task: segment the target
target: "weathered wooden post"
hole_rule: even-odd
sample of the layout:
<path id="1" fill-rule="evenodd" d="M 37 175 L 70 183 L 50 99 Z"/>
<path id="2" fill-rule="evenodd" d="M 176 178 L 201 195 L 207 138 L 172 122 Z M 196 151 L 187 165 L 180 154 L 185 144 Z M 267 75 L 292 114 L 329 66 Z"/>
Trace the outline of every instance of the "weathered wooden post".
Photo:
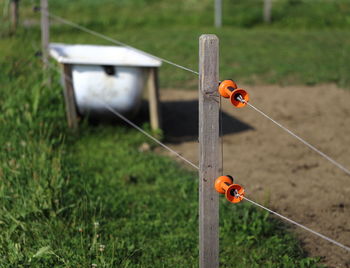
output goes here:
<path id="1" fill-rule="evenodd" d="M 209 34 L 200 36 L 199 45 L 199 252 L 200 250 L 199 263 L 201 268 L 215 268 L 219 266 L 219 235 L 218 231 L 219 223 L 219 210 L 218 195 L 214 188 L 214 181 L 220 174 L 222 167 L 222 159 L 219 136 L 219 95 L 217 90 L 219 81 L 219 54 L 219 39 L 214 35 Z"/>
<path id="2" fill-rule="evenodd" d="M 222 24 L 222 0 L 215 0 L 215 27 L 217 28 L 221 28 Z"/>
<path id="3" fill-rule="evenodd" d="M 49 67 L 48 59 L 49 41 L 49 29 L 48 0 L 42 0 L 40 1 L 41 19 L 41 31 L 42 51 L 42 55 L 44 71 L 46 74 Z"/>
<path id="4" fill-rule="evenodd" d="M 266 23 L 270 23 L 271 21 L 271 14 L 272 4 L 272 0 L 264 0 L 263 17 L 264 22 Z"/>
<path id="5" fill-rule="evenodd" d="M 17 28 L 19 20 L 19 0 L 11 0 L 10 4 L 11 14 L 11 21 L 12 31 L 15 32 Z"/>

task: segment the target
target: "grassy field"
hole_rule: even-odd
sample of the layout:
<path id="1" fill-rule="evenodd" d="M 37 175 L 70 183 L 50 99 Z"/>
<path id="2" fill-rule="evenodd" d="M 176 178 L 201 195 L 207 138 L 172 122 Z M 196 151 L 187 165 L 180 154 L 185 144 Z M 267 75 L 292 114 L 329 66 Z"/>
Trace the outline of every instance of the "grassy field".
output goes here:
<path id="1" fill-rule="evenodd" d="M 5 61 L 1 61 L 1 88 L 0 139 L 1 143 L 0 188 L 1 207 L 0 220 L 0 267 L 90 267 L 93 263 L 100 267 L 196 267 L 198 258 L 197 207 L 197 185 L 195 174 L 184 170 L 171 160 L 150 152 L 142 153 L 137 149 L 147 139 L 139 133 L 125 126 L 114 127 L 103 125 L 93 127 L 83 124 L 78 135 L 67 132 L 65 126 L 64 109 L 60 85 L 55 82 L 50 89 L 41 83 L 42 78 L 39 59 L 18 52 L 23 42 L 30 42 L 31 35 L 22 34 L 18 37 L 1 41 L 1 46 L 11 46 Z M 314 267 L 318 262 L 314 259 L 306 258 L 297 241 L 280 223 L 268 217 L 267 213 L 258 210 L 246 204 L 231 206 L 222 200 L 221 215 L 233 215 L 221 218 L 221 262 L 223 266 L 257 267 L 264 265 L 271 267 Z M 26 52 L 31 55 L 31 48 Z"/>
<path id="2" fill-rule="evenodd" d="M 198 266 L 198 218 L 197 211 L 198 201 L 196 175 L 184 169 L 170 159 L 159 156 L 151 151 L 141 153 L 138 149 L 141 144 L 149 141 L 141 134 L 126 126 L 97 125 L 93 126 L 83 123 L 78 134 L 71 133 L 66 129 L 63 100 L 57 72 L 52 71 L 53 82 L 50 88 L 43 83 L 40 58 L 33 56 L 40 49 L 40 32 L 37 24 L 38 16 L 29 8 L 38 1 L 23 2 L 22 20 L 29 19 L 33 25 L 19 28 L 16 35 L 9 35 L 6 24 L 2 23 L 0 37 L 0 205 L 0 267 L 90 267 L 95 264 L 99 267 L 192 267 Z M 192 68 L 197 69 L 198 37 L 201 33 L 216 33 L 221 39 L 221 77 L 236 77 L 241 81 L 252 83 L 309 84 L 333 82 L 343 86 L 349 86 L 349 18 L 339 12 L 350 9 L 349 1 L 330 2 L 322 8 L 304 9 L 312 4 L 304 1 L 282 1 L 275 7 L 276 17 L 271 27 L 264 26 L 260 20 L 260 9 L 254 8 L 257 1 L 238 1 L 237 5 L 225 2 L 225 27 L 220 30 L 213 30 L 210 1 L 182 1 L 182 5 L 164 1 L 123 0 L 116 4 L 111 1 L 74 1 L 63 1 L 51 1 L 51 11 L 139 48 Z M 220 260 L 222 267 L 319 267 L 318 260 L 307 258 L 296 239 L 281 223 L 247 204 L 231 205 L 221 199 L 220 241 L 221 245 Z M 164 64 L 161 71 L 161 87 L 196 88 L 196 76 Z M 103 41 L 60 24 L 53 24 L 52 29 L 52 42 L 108 44 Z M 316 20 L 331 11 L 336 13 L 335 20 Z M 228 10 L 235 8 L 233 17 Z M 148 124 L 144 124 L 144 129 L 149 130 Z"/>
<path id="3" fill-rule="evenodd" d="M 219 36 L 221 45 L 220 56 L 220 73 L 221 79 L 233 78 L 246 84 L 277 83 L 281 85 L 296 84 L 314 85 L 321 83 L 335 83 L 341 87 L 350 87 L 350 80 L 348 74 L 350 70 L 350 0 L 325 1 L 321 0 L 308 1 L 304 0 L 281 0 L 273 4 L 273 23 L 267 26 L 262 23 L 262 0 L 223 1 L 224 27 L 219 30 L 213 28 L 213 1 L 183 0 L 174 2 L 151 0 L 116 1 L 106 0 L 101 1 L 85 0 L 76 0 L 74 6 L 69 0 L 50 1 L 51 12 L 66 18 L 138 48 L 196 70 L 198 62 L 198 36 L 203 33 L 214 33 Z M 77 29 L 54 22 L 50 38 L 53 42 L 111 44 L 88 34 L 78 33 Z M 174 67 L 164 64 L 161 73 L 161 87 L 196 88 L 197 83 L 195 75 L 179 70 L 174 71 Z M 33 23 L 39 18 L 31 9 L 39 1 L 24 2 L 23 17 Z M 7 27 L 4 20 L 1 27 Z M 33 30 L 39 28 L 34 24 Z"/>

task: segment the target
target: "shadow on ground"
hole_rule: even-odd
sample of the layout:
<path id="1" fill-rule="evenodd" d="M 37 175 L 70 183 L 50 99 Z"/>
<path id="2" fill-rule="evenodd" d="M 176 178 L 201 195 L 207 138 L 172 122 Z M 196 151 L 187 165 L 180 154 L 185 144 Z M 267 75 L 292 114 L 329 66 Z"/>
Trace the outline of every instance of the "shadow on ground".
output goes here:
<path id="1" fill-rule="evenodd" d="M 163 127 L 165 141 L 171 143 L 177 143 L 191 141 L 196 141 L 198 138 L 198 100 L 163 101 L 161 104 Z M 253 129 L 253 127 L 247 124 L 224 112 L 222 112 L 221 117 L 222 122 L 224 126 L 222 135 L 237 133 Z M 95 118 L 90 118 L 89 122 L 93 125 L 104 124 L 110 124 L 117 125 L 119 124 L 129 126 L 129 125 L 119 120 L 116 115 L 108 114 Z M 149 122 L 149 115 L 148 102 L 143 100 L 140 110 L 136 116 L 130 118 L 133 122 L 139 126 Z"/>
<path id="2" fill-rule="evenodd" d="M 198 100 L 182 100 L 180 101 L 168 101 L 162 102 L 163 129 L 164 131 L 166 141 L 173 143 L 190 141 L 194 141 L 198 139 Z M 222 135 L 237 133 L 253 129 L 251 126 L 239 120 L 224 112 L 222 112 L 221 117 L 224 126 Z"/>

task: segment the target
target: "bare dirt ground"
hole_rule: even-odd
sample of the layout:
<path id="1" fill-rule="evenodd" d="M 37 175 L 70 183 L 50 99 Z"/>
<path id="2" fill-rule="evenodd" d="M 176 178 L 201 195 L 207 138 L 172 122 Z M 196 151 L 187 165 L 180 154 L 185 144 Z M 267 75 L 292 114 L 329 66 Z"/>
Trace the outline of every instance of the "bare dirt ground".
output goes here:
<path id="1" fill-rule="evenodd" d="M 350 247 L 350 177 L 338 168 L 247 106 L 241 109 L 233 108 L 228 101 L 223 100 L 224 174 L 232 174 L 238 183 L 244 185 L 248 197 L 264 204 L 272 209 Z M 251 103 L 261 109 L 273 118 L 348 168 L 350 167 L 350 91 L 337 88 L 333 85 L 324 85 L 315 87 L 295 86 L 286 87 L 272 86 L 247 86 L 251 97 Z M 197 139 L 198 125 L 197 91 L 165 90 L 161 92 L 164 127 L 168 145 L 193 162 L 198 163 L 198 143 Z M 295 226 L 294 229 L 310 256 L 322 256 L 324 263 L 331 267 L 350 267 L 350 253 Z"/>

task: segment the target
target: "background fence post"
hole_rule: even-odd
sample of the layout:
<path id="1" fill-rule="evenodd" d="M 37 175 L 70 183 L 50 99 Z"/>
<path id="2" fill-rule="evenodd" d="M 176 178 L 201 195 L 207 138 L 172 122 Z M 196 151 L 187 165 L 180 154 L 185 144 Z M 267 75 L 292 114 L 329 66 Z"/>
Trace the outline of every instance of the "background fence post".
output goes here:
<path id="1" fill-rule="evenodd" d="M 272 4 L 272 0 L 264 0 L 263 17 L 264 22 L 266 23 L 270 23 L 271 21 L 271 14 Z"/>
<path id="2" fill-rule="evenodd" d="M 19 20 L 19 0 L 11 0 L 10 4 L 11 8 L 11 20 L 12 32 L 16 32 Z"/>
<path id="3" fill-rule="evenodd" d="M 48 0 L 40 0 L 41 20 L 41 30 L 42 50 L 42 55 L 44 71 L 47 75 L 48 67 L 48 60 L 49 40 L 49 27 L 48 4 Z"/>
<path id="4" fill-rule="evenodd" d="M 222 24 L 222 0 L 215 0 L 215 27 L 217 28 L 221 28 Z"/>
<path id="5" fill-rule="evenodd" d="M 219 80 L 219 63 L 219 39 L 214 35 L 201 35 L 199 42 L 199 252 L 199 263 L 201 268 L 215 268 L 219 266 L 219 235 L 218 231 L 219 221 L 219 212 L 218 195 L 214 189 L 214 181 L 219 175 L 222 163 L 222 158 L 219 139 L 219 95 L 217 91 Z"/>

